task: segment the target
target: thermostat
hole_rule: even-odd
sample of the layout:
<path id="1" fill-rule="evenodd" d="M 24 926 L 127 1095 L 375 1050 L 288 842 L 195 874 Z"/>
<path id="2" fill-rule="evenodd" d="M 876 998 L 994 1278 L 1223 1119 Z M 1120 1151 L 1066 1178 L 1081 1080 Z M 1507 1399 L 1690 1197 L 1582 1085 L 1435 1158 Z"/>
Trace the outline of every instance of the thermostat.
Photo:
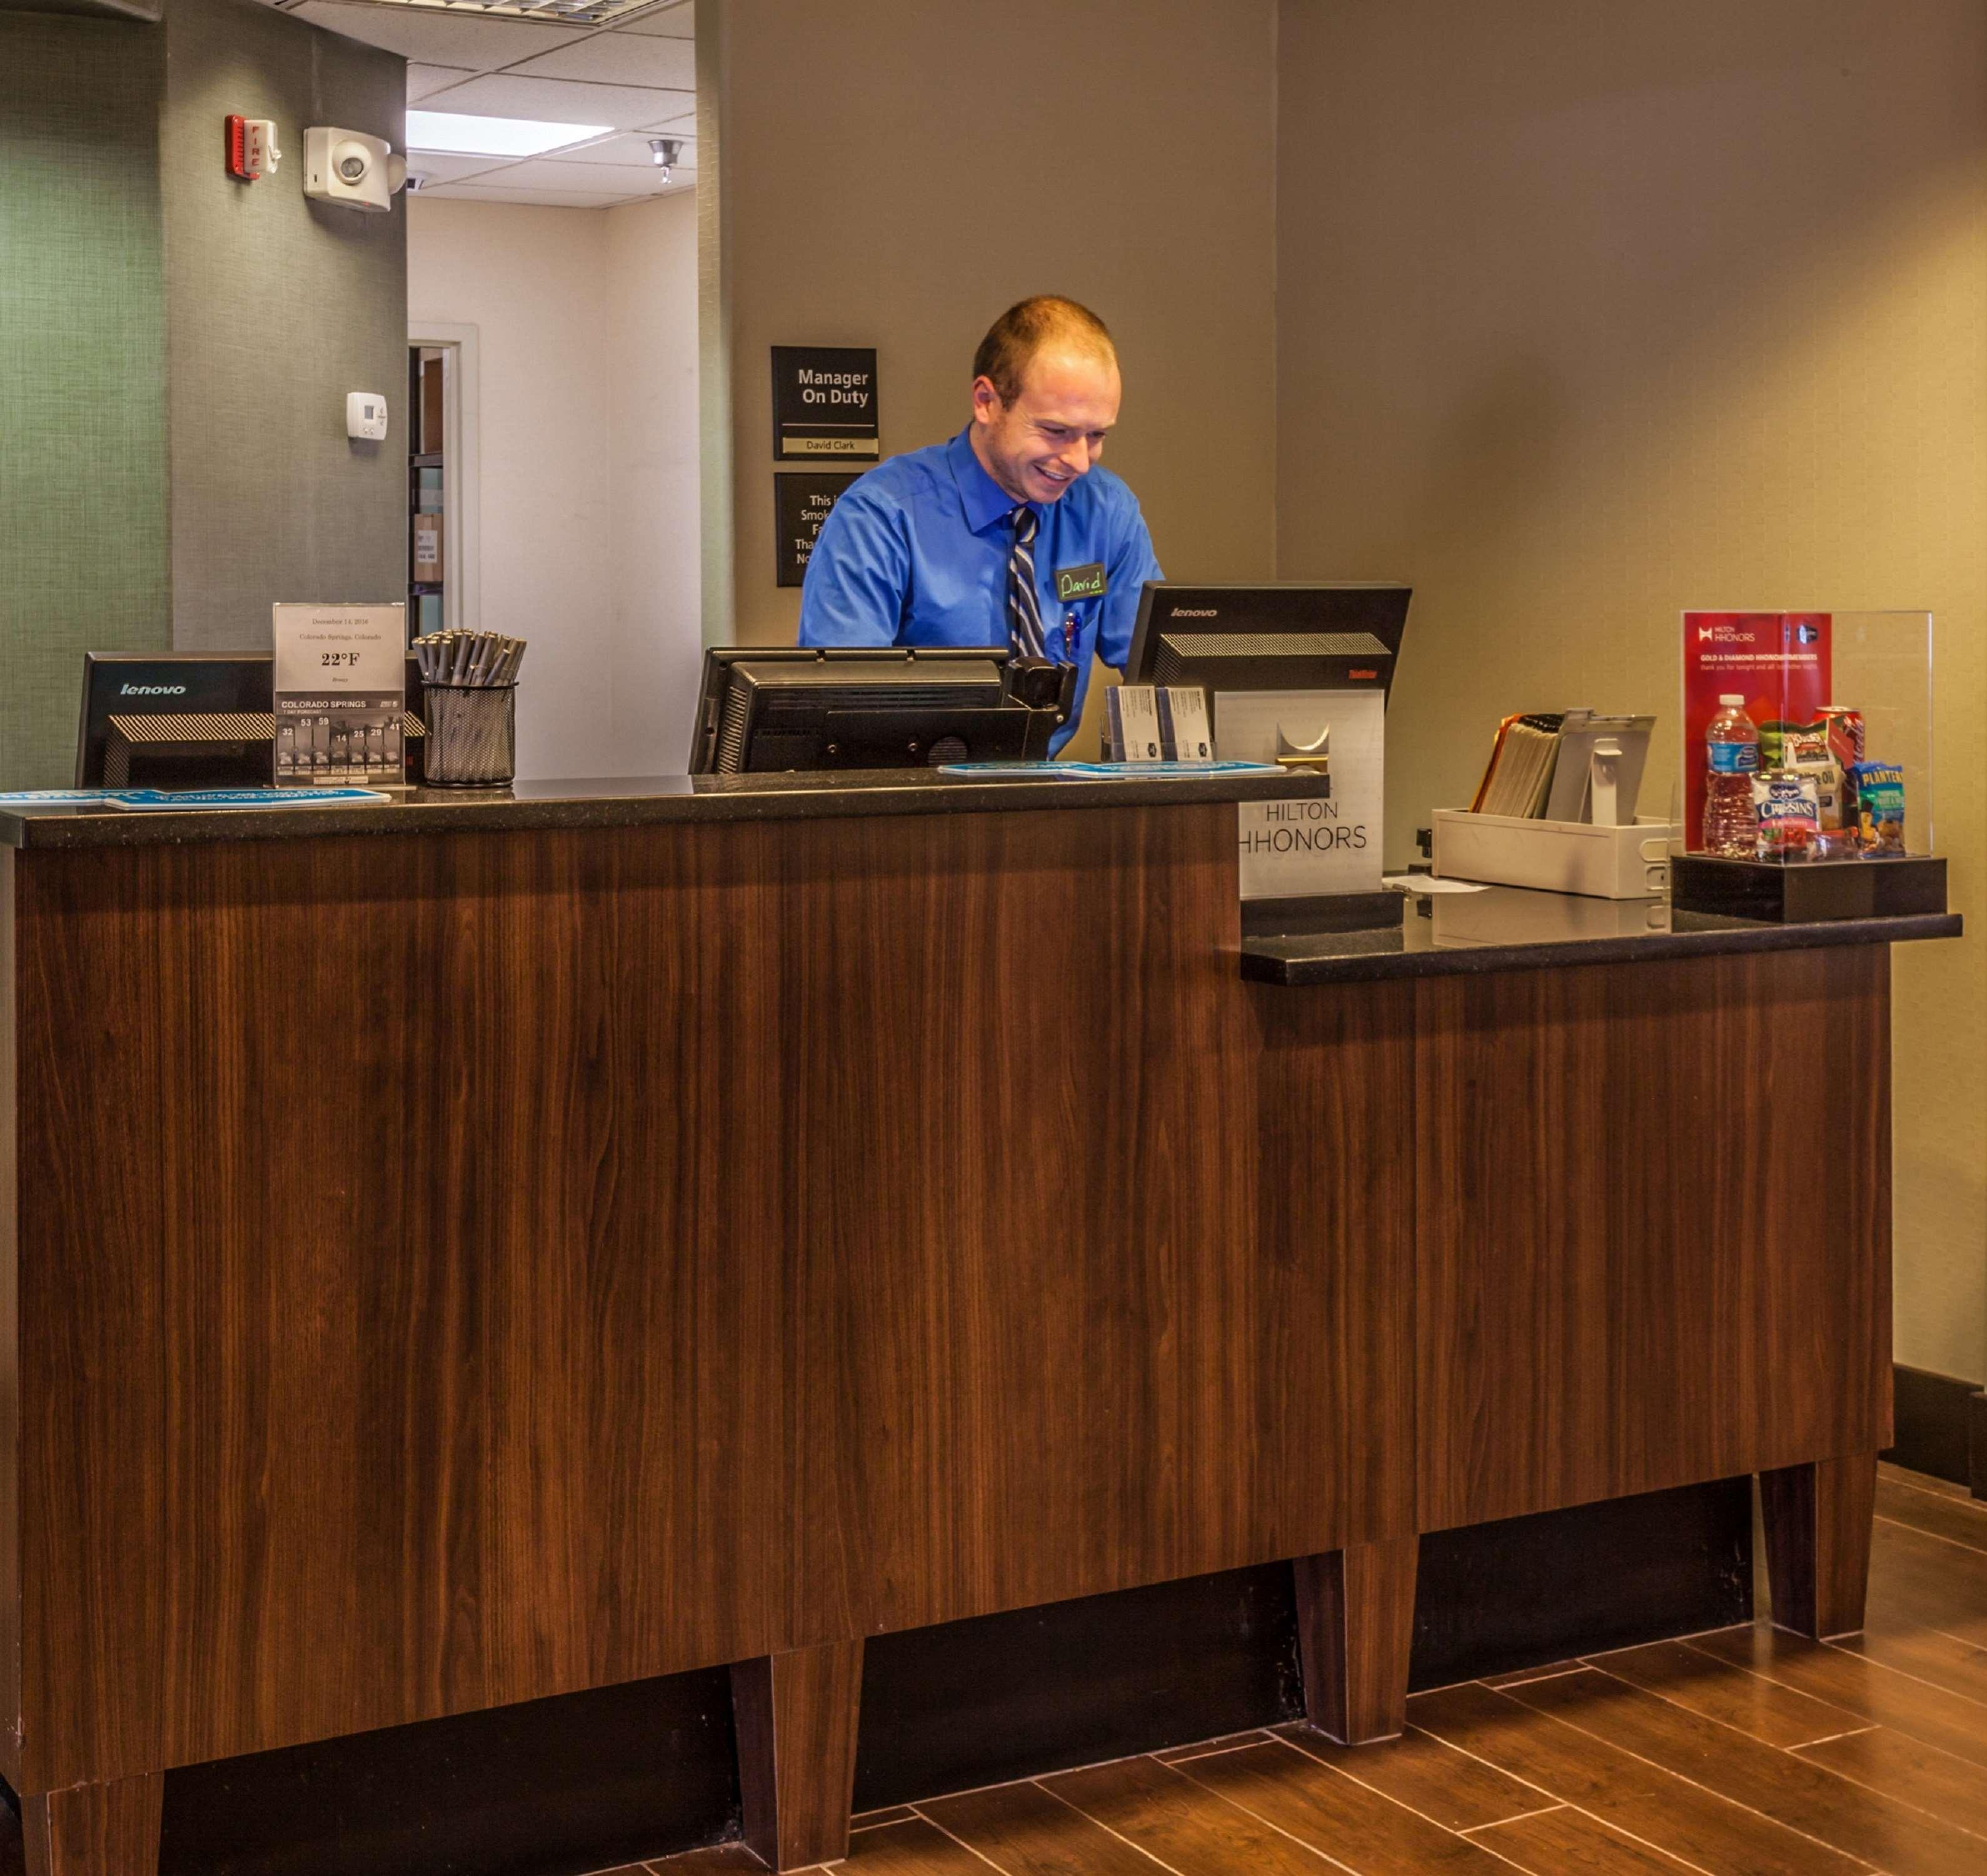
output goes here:
<path id="1" fill-rule="evenodd" d="M 388 417 L 386 401 L 383 394 L 360 392 L 349 393 L 346 402 L 347 437 L 356 440 L 382 440 L 387 437 Z"/>

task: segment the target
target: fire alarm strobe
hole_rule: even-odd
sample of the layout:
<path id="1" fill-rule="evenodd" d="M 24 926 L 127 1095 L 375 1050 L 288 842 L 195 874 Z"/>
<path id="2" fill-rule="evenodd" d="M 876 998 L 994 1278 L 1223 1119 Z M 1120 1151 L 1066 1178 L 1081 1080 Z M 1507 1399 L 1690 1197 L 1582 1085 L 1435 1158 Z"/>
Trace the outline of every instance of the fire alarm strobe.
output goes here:
<path id="1" fill-rule="evenodd" d="M 225 120 L 228 174 L 239 180 L 252 182 L 265 174 L 273 174 L 279 165 L 281 154 L 276 145 L 276 127 L 273 120 L 230 114 Z"/>

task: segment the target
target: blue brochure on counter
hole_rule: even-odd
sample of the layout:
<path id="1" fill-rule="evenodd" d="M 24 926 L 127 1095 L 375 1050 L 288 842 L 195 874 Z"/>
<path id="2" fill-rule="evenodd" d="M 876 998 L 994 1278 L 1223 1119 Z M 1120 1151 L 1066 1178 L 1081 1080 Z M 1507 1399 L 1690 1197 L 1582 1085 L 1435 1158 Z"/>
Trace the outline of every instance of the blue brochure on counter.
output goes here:
<path id="1" fill-rule="evenodd" d="M 25 790 L 0 791 L 0 807 L 15 805 L 86 805 L 100 803 L 108 799 L 114 791 L 106 788 L 72 788 L 66 789 Z"/>
<path id="2" fill-rule="evenodd" d="M 12 805 L 96 805 L 137 811 L 235 808 L 262 808 L 380 803 L 391 798 L 384 792 L 356 787 L 299 788 L 170 791 L 152 788 L 130 789 L 83 788 L 0 791 L 0 810 Z"/>
<path id="3" fill-rule="evenodd" d="M 106 806 L 131 811 L 150 811 L 226 809 L 279 809 L 331 805 L 360 805 L 386 803 L 391 798 L 383 792 L 356 787 L 312 788 L 287 787 L 280 788 L 174 791 L 141 789 L 111 791 L 106 798 Z"/>
<path id="4" fill-rule="evenodd" d="M 1108 779 L 1164 779 L 1241 774 L 1274 774 L 1284 772 L 1276 764 L 1243 761 L 1217 761 L 1205 762 L 1152 761 L 1120 763 L 1052 761 L 1040 762 L 1015 761 L 980 761 L 940 765 L 940 774 L 975 780 Z"/>

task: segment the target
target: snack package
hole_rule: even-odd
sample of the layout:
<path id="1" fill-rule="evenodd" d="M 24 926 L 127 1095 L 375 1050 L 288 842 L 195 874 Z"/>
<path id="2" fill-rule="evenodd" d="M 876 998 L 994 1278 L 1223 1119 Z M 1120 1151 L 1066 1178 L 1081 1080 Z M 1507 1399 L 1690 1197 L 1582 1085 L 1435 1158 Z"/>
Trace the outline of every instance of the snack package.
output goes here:
<path id="1" fill-rule="evenodd" d="M 1822 707 L 1820 715 L 1827 727 L 1827 750 L 1830 757 L 1846 771 L 1853 764 L 1864 759 L 1864 725 L 1860 710 L 1831 705 Z"/>
<path id="2" fill-rule="evenodd" d="M 1778 720 L 1763 724 L 1759 729 L 1759 761 L 1762 772 L 1779 768 L 1807 767 L 1829 760 L 1828 721 L 1824 715 L 1804 724 Z"/>
<path id="3" fill-rule="evenodd" d="M 1904 824 L 1905 801 L 1903 772 L 1901 765 L 1868 761 L 1856 763 L 1849 771 L 1857 798 L 1860 846 L 1865 857 L 1901 856 L 1906 852 Z"/>
<path id="4" fill-rule="evenodd" d="M 1864 724 L 1860 710 L 1830 705 L 1823 707 L 1820 714 L 1827 726 L 1827 745 L 1829 757 L 1840 771 L 1840 819 L 1836 825 L 1853 834 L 1859 829 L 1859 815 L 1852 773 L 1855 764 L 1864 760 Z"/>
<path id="5" fill-rule="evenodd" d="M 1820 827 L 1824 832 L 1840 832 L 1854 825 L 1854 818 L 1846 811 L 1847 788 L 1844 769 L 1831 760 L 1816 763 L 1803 762 L 1787 764 L 1787 773 L 1812 775 L 1817 787 Z"/>
<path id="6" fill-rule="evenodd" d="M 1760 859 L 1786 862 L 1805 861 L 1812 856 L 1821 834 L 1818 790 L 1813 774 L 1781 770 L 1755 776 L 1752 784 L 1757 830 L 1756 852 Z"/>

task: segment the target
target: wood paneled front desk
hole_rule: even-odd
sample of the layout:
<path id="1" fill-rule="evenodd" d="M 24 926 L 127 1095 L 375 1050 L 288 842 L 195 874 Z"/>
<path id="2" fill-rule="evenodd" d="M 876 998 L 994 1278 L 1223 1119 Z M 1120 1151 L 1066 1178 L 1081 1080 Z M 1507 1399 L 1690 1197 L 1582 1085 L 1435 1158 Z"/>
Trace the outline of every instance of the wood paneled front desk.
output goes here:
<path id="1" fill-rule="evenodd" d="M 1309 1711 L 1351 1742 L 1400 1726 L 1419 1533 L 1693 1481 L 1762 1474 L 1778 1616 L 1811 1633 L 1859 1626 L 1876 1454 L 1891 1437 L 1887 939 L 1956 931 L 1956 919 L 1785 930 L 1729 925 L 1542 948 L 1519 940 L 1286 941 L 1242 951 L 1234 801 L 1308 782 L 963 785 L 921 778 L 589 784 L 277 815 L 19 812 L 0 818 L 0 1098 L 5 1104 L 0 1392 L 0 1753 L 38 1875 L 150 1876 L 171 1768 L 713 1664 L 730 1664 L 747 1839 L 781 1869 L 844 1852 L 865 1637 L 1282 1558 L 1295 1559 Z"/>

